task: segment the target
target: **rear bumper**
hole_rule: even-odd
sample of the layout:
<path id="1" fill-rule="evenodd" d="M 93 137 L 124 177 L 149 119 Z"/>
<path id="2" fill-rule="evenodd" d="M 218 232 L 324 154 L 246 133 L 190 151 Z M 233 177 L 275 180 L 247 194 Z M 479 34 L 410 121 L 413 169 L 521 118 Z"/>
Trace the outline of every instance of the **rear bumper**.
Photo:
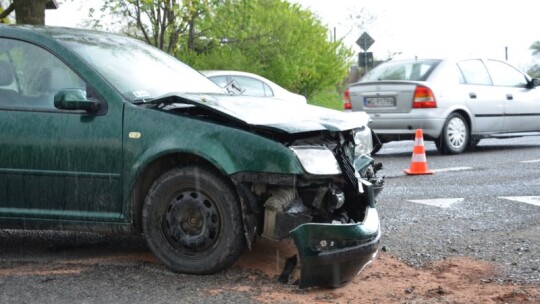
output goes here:
<path id="1" fill-rule="evenodd" d="M 327 224 L 309 223 L 298 226 L 291 233 L 299 253 L 301 267 L 300 288 L 315 286 L 335 288 L 344 285 L 350 281 L 368 264 L 373 260 L 376 255 L 380 241 L 380 227 L 378 214 L 376 208 L 368 207 L 364 222 L 353 224 Z"/>
<path id="2" fill-rule="evenodd" d="M 369 126 L 383 141 L 397 140 L 410 139 L 414 139 L 416 129 L 422 129 L 426 139 L 431 140 L 438 138 L 442 130 L 445 120 L 444 118 L 429 116 L 402 114 L 369 114 L 372 120 Z"/>

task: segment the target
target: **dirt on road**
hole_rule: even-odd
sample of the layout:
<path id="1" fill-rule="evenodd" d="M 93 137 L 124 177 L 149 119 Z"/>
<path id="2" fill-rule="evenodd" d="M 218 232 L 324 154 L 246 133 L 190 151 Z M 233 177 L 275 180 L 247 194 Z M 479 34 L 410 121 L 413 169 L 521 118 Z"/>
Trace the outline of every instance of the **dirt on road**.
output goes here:
<path id="1" fill-rule="evenodd" d="M 277 284 L 265 287 L 255 284 L 251 286 L 238 286 L 238 289 L 248 291 L 252 288 L 264 288 L 257 299 L 265 303 L 540 303 L 540 286 L 524 285 L 506 282 L 500 268 L 496 264 L 464 258 L 456 258 L 437 261 L 421 268 L 413 268 L 384 252 L 380 252 L 376 260 L 365 268 L 349 285 L 336 289 L 315 289 L 299 290 L 296 285 L 281 285 Z M 244 254 L 235 266 L 247 269 L 254 270 L 270 277 L 277 277 L 280 272 L 286 258 L 295 254 L 294 244 L 287 242 L 274 242 L 262 240 L 262 244 L 258 243 L 253 252 Z"/>
<path id="2" fill-rule="evenodd" d="M 504 271 L 496 264 L 463 257 L 439 260 L 422 267 L 412 267 L 385 252 L 380 252 L 374 262 L 368 266 L 348 285 L 335 289 L 299 289 L 296 284 L 287 285 L 278 283 L 277 279 L 287 258 L 296 254 L 295 245 L 289 241 L 275 242 L 259 239 L 251 252 L 247 249 L 232 269 L 220 274 L 207 276 L 194 276 L 174 274 L 160 264 L 143 243 L 124 248 L 116 242 L 92 242 L 43 250 L 44 243 L 35 248 L 26 245 L 31 239 L 21 238 L 21 244 L 15 244 L 18 238 L 8 237 L 3 242 L 13 240 L 0 251 L 2 256 L 0 263 L 0 303 L 41 303 L 56 299 L 57 303 L 131 303 L 135 301 L 139 303 L 235 303 L 445 303 L 540 303 L 540 286 L 517 283 L 505 278 Z M 25 297 L 21 292 L 32 291 L 31 296 Z M 84 301 L 80 298 L 81 294 L 89 296 Z M 298 268 L 293 277 L 298 278 Z"/>

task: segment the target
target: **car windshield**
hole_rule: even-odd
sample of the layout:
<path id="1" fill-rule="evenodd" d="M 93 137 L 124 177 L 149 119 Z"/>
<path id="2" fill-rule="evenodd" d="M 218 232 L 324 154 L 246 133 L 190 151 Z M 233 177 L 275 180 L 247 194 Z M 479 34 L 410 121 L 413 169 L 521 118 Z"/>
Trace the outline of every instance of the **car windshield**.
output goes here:
<path id="1" fill-rule="evenodd" d="M 131 38 L 113 35 L 109 36 L 89 35 L 82 37 L 72 36 L 59 37 L 62 44 L 73 50 L 91 65 L 124 95 L 130 101 L 154 98 L 172 92 L 221 94 L 225 91 L 201 74 L 175 58 L 155 48 Z"/>
<path id="2" fill-rule="evenodd" d="M 433 70 L 442 60 L 407 60 L 405 61 L 392 61 L 384 63 L 377 67 L 367 74 L 361 79 L 361 82 L 375 81 L 392 80 L 422 81 L 425 81 Z"/>

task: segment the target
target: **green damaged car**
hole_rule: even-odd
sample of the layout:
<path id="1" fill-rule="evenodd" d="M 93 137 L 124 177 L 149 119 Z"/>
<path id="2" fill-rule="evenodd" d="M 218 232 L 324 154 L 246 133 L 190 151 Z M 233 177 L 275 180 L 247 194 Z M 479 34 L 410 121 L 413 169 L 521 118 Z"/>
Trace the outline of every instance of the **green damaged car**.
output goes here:
<path id="1" fill-rule="evenodd" d="M 264 237 L 277 240 L 292 238 L 297 246 L 300 263 L 300 287 L 338 287 L 350 281 L 376 255 L 380 238 L 379 219 L 376 208 L 376 196 L 384 186 L 384 179 L 375 175 L 381 167 L 369 156 L 378 139 L 368 127 L 369 118 L 364 112 L 346 113 L 284 101 L 230 94 L 196 71 L 174 58 L 137 40 L 107 33 L 63 28 L 0 25 L 0 228 L 81 230 L 105 233 L 142 233 L 154 254 L 173 271 L 194 274 L 211 274 L 227 268 L 235 262 L 245 246 L 251 247 L 255 237 Z"/>

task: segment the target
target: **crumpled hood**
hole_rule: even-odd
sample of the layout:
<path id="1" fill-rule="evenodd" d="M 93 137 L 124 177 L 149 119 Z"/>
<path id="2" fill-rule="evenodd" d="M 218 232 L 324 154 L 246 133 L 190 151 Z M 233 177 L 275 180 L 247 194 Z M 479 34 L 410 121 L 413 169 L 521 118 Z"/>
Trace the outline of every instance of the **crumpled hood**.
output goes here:
<path id="1" fill-rule="evenodd" d="M 367 126 L 370 118 L 365 112 L 343 112 L 317 106 L 296 103 L 284 101 L 272 98 L 264 97 L 220 95 L 195 95 L 173 94 L 179 97 L 192 101 L 197 105 L 213 110 L 213 111 L 254 126 L 262 126 L 270 128 L 277 129 L 290 133 L 297 133 L 326 130 L 333 131 L 344 131 Z"/>

